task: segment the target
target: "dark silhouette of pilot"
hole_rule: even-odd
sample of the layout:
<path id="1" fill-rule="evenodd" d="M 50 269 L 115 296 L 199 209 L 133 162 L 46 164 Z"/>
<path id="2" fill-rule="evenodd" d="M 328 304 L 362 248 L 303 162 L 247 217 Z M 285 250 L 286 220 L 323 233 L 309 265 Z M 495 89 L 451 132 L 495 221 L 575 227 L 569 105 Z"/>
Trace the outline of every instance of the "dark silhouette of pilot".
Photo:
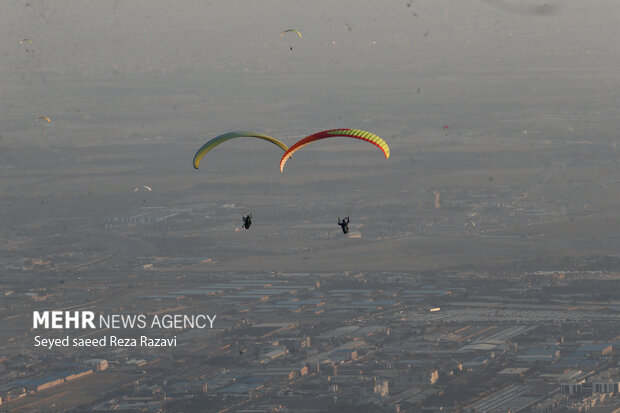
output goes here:
<path id="1" fill-rule="evenodd" d="M 341 220 L 342 219 L 338 218 L 338 223 L 342 228 L 343 233 L 346 234 L 349 232 L 349 224 L 350 220 L 348 216 L 347 217 Z"/>
<path id="2" fill-rule="evenodd" d="M 243 226 L 245 229 L 249 229 L 251 227 L 252 221 L 252 214 L 247 214 L 249 215 L 245 216 L 242 217 L 243 221 Z"/>

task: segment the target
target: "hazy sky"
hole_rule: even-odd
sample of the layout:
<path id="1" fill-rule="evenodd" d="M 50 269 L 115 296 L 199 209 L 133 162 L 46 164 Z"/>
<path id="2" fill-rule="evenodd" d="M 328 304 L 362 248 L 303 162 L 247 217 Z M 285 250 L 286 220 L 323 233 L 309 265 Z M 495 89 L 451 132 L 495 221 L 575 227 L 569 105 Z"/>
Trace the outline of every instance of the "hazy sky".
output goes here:
<path id="1" fill-rule="evenodd" d="M 618 64 L 617 40 L 620 30 L 620 3 L 614 0 L 565 1 L 503 0 L 465 0 L 255 1 L 241 0 L 207 2 L 203 1 L 44 1 L 29 0 L 4 3 L 0 19 L 0 66 L 5 76 L 21 71 L 65 73 L 112 77 L 116 73 L 173 73 L 178 70 L 241 70 L 263 72 L 289 70 L 293 66 L 302 71 L 322 71 L 414 67 L 448 72 L 452 66 L 476 66 L 486 54 L 485 63 L 499 62 L 545 66 L 550 60 L 582 62 L 588 60 L 601 64 Z M 282 29 L 297 27 L 304 35 L 303 39 L 279 35 Z M 27 54 L 19 42 L 24 37 L 34 41 Z"/>
<path id="2" fill-rule="evenodd" d="M 211 199 L 209 190 L 191 198 L 200 185 L 222 185 L 221 203 L 258 204 L 260 196 L 282 196 L 292 203 L 321 205 L 328 194 L 337 205 L 319 214 L 321 219 L 368 208 L 368 222 L 383 228 L 373 215 L 381 196 L 390 193 L 402 214 L 425 209 L 435 189 L 523 185 L 524 191 L 535 191 L 549 176 L 571 185 L 575 179 L 615 179 L 608 150 L 617 138 L 620 91 L 620 3 L 616 0 L 499 0 L 213 1 L 29 1 L 3 2 L 0 17 L 0 193 L 10 196 L 6 208 L 29 223 L 28 206 L 43 218 L 46 213 L 82 216 L 107 213 L 112 207 L 122 212 L 139 206 L 126 200 L 137 185 L 155 185 L 162 204 L 174 205 L 186 196 L 199 204 Z M 368 130 L 388 140 L 392 154 L 388 162 L 373 149 L 348 140 L 331 143 L 328 154 L 320 143 L 298 155 L 283 175 L 277 168 L 278 153 L 271 146 L 249 141 L 217 148 L 219 154 L 197 172 L 191 167 L 193 154 L 207 139 L 232 130 L 257 130 L 288 142 L 321 130 L 346 127 Z M 53 125 L 44 131 L 33 119 L 44 114 L 53 119 Z M 556 205 L 555 194 L 530 199 L 532 203 Z M 253 201 L 246 196 L 251 178 L 257 181 Z M 300 29 L 304 38 L 280 33 L 288 28 Z M 585 169 L 564 170 L 552 172 L 572 163 Z M 310 190 L 297 189 L 296 182 L 310 183 Z M 581 199 L 568 210 L 583 211 Z M 554 149 L 570 143 L 564 156 Z M 450 136 L 444 136 L 442 125 L 450 124 Z M 536 157 L 544 146 L 546 158 Z M 591 166 L 598 162 L 611 170 Z M 460 216 L 454 225 L 463 228 Z M 55 202 L 42 198 L 52 194 Z"/>
<path id="3" fill-rule="evenodd" d="M 0 21 L 0 111 L 5 139 L 18 138 L 10 131 L 29 130 L 34 115 L 47 114 L 59 121 L 56 136 L 65 124 L 63 136 L 101 133 L 104 124 L 108 136 L 132 134 L 113 129 L 122 118 L 146 129 L 140 132 L 162 135 L 181 132 L 206 136 L 234 129 L 250 127 L 295 135 L 307 132 L 308 124 L 328 127 L 359 127 L 361 122 L 374 132 L 392 133 L 424 125 L 424 116 L 410 116 L 424 109 L 430 113 L 429 125 L 441 121 L 451 104 L 449 118 L 476 124 L 490 117 L 466 103 L 499 104 L 514 117 L 522 117 L 527 110 L 539 111 L 551 96 L 566 95 L 567 110 L 601 110 L 620 93 L 619 63 L 620 5 L 616 0 L 562 1 L 507 0 L 241 1 L 67 1 L 61 2 L 30 0 L 4 3 Z M 596 101 L 582 100 L 583 88 L 602 97 Z M 291 33 L 279 35 L 286 28 L 298 28 L 303 34 L 303 40 Z M 79 112 L 82 118 L 64 119 L 58 117 Z M 26 37 L 34 43 L 19 45 Z M 405 126 L 397 121 L 410 118 Z"/>

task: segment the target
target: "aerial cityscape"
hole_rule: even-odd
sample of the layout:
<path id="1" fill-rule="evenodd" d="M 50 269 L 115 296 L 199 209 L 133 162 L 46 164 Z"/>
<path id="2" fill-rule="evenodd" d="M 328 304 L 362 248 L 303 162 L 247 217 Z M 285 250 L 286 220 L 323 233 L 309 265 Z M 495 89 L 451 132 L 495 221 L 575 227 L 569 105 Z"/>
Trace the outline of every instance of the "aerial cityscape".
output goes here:
<path id="1" fill-rule="evenodd" d="M 147 0 L 104 2 L 7 1 L 0 19 L 0 301 L 0 412 L 525 412 L 620 413 L 620 154 L 617 150 L 620 122 L 620 3 L 613 1 L 468 0 L 461 2 L 386 0 L 287 2 L 280 0 L 215 2 Z"/>

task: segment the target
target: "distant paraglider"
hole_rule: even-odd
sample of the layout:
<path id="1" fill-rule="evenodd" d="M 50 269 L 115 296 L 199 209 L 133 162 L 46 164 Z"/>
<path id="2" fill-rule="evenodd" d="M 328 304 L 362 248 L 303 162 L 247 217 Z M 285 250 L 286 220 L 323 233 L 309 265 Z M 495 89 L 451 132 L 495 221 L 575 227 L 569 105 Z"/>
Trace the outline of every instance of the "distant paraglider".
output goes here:
<path id="1" fill-rule="evenodd" d="M 52 125 L 52 122 L 50 118 L 46 116 L 41 116 L 33 120 L 35 123 L 40 125 L 43 134 L 44 131 L 45 133 L 45 128 Z"/>
<path id="2" fill-rule="evenodd" d="M 22 46 L 26 53 L 31 53 L 32 51 L 31 47 L 33 43 L 34 42 L 30 39 L 24 39 L 19 41 L 20 46 Z"/>
<path id="3" fill-rule="evenodd" d="M 146 185 L 142 185 L 135 188 L 134 187 L 134 192 L 142 192 L 146 193 L 148 192 L 152 192 L 152 188 L 151 187 Z M 146 202 L 146 198 L 143 198 L 143 204 L 147 203 Z"/>
<path id="4" fill-rule="evenodd" d="M 300 31 L 295 29 L 285 29 L 280 35 L 281 37 L 285 35 L 287 33 L 294 33 L 298 35 L 300 39 L 303 38 L 303 37 Z M 292 46 L 289 46 L 290 51 L 294 50 Z"/>
<path id="5" fill-rule="evenodd" d="M 288 148 L 284 143 L 270 136 L 255 132 L 237 131 L 220 135 L 208 141 L 200 148 L 199 148 L 194 157 L 193 163 L 194 169 L 199 169 L 199 166 L 202 159 L 206 154 L 218 145 L 231 139 L 241 137 L 251 137 L 265 140 L 276 145 L 286 152 Z"/>
<path id="6" fill-rule="evenodd" d="M 390 155 L 390 149 L 386 142 L 378 136 L 372 133 L 356 129 L 333 129 L 319 132 L 302 139 L 289 148 L 282 157 L 280 163 L 280 171 L 283 172 L 283 168 L 286 163 L 294 153 L 303 147 L 315 141 L 335 137 L 346 137 L 353 138 L 369 142 L 378 147 L 384 154 L 386 159 L 388 159 Z"/>

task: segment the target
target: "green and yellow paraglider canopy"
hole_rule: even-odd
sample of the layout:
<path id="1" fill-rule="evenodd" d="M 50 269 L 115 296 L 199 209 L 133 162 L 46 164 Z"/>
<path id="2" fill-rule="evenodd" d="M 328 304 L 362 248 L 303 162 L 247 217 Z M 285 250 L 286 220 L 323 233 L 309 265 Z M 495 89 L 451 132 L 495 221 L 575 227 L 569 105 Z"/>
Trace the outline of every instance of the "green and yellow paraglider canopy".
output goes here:
<path id="1" fill-rule="evenodd" d="M 289 32 L 296 33 L 301 39 L 302 37 L 302 35 L 300 31 L 295 29 L 285 29 L 280 35 L 280 36 L 284 36 L 284 35 Z"/>
<path id="2" fill-rule="evenodd" d="M 262 139 L 276 145 L 286 152 L 289 149 L 286 145 L 277 139 L 261 133 L 244 131 L 235 131 L 220 135 L 206 142 L 196 153 L 194 157 L 193 164 L 194 168 L 198 170 L 202 158 L 210 151 L 218 145 L 231 139 L 242 137 L 248 137 Z"/>

